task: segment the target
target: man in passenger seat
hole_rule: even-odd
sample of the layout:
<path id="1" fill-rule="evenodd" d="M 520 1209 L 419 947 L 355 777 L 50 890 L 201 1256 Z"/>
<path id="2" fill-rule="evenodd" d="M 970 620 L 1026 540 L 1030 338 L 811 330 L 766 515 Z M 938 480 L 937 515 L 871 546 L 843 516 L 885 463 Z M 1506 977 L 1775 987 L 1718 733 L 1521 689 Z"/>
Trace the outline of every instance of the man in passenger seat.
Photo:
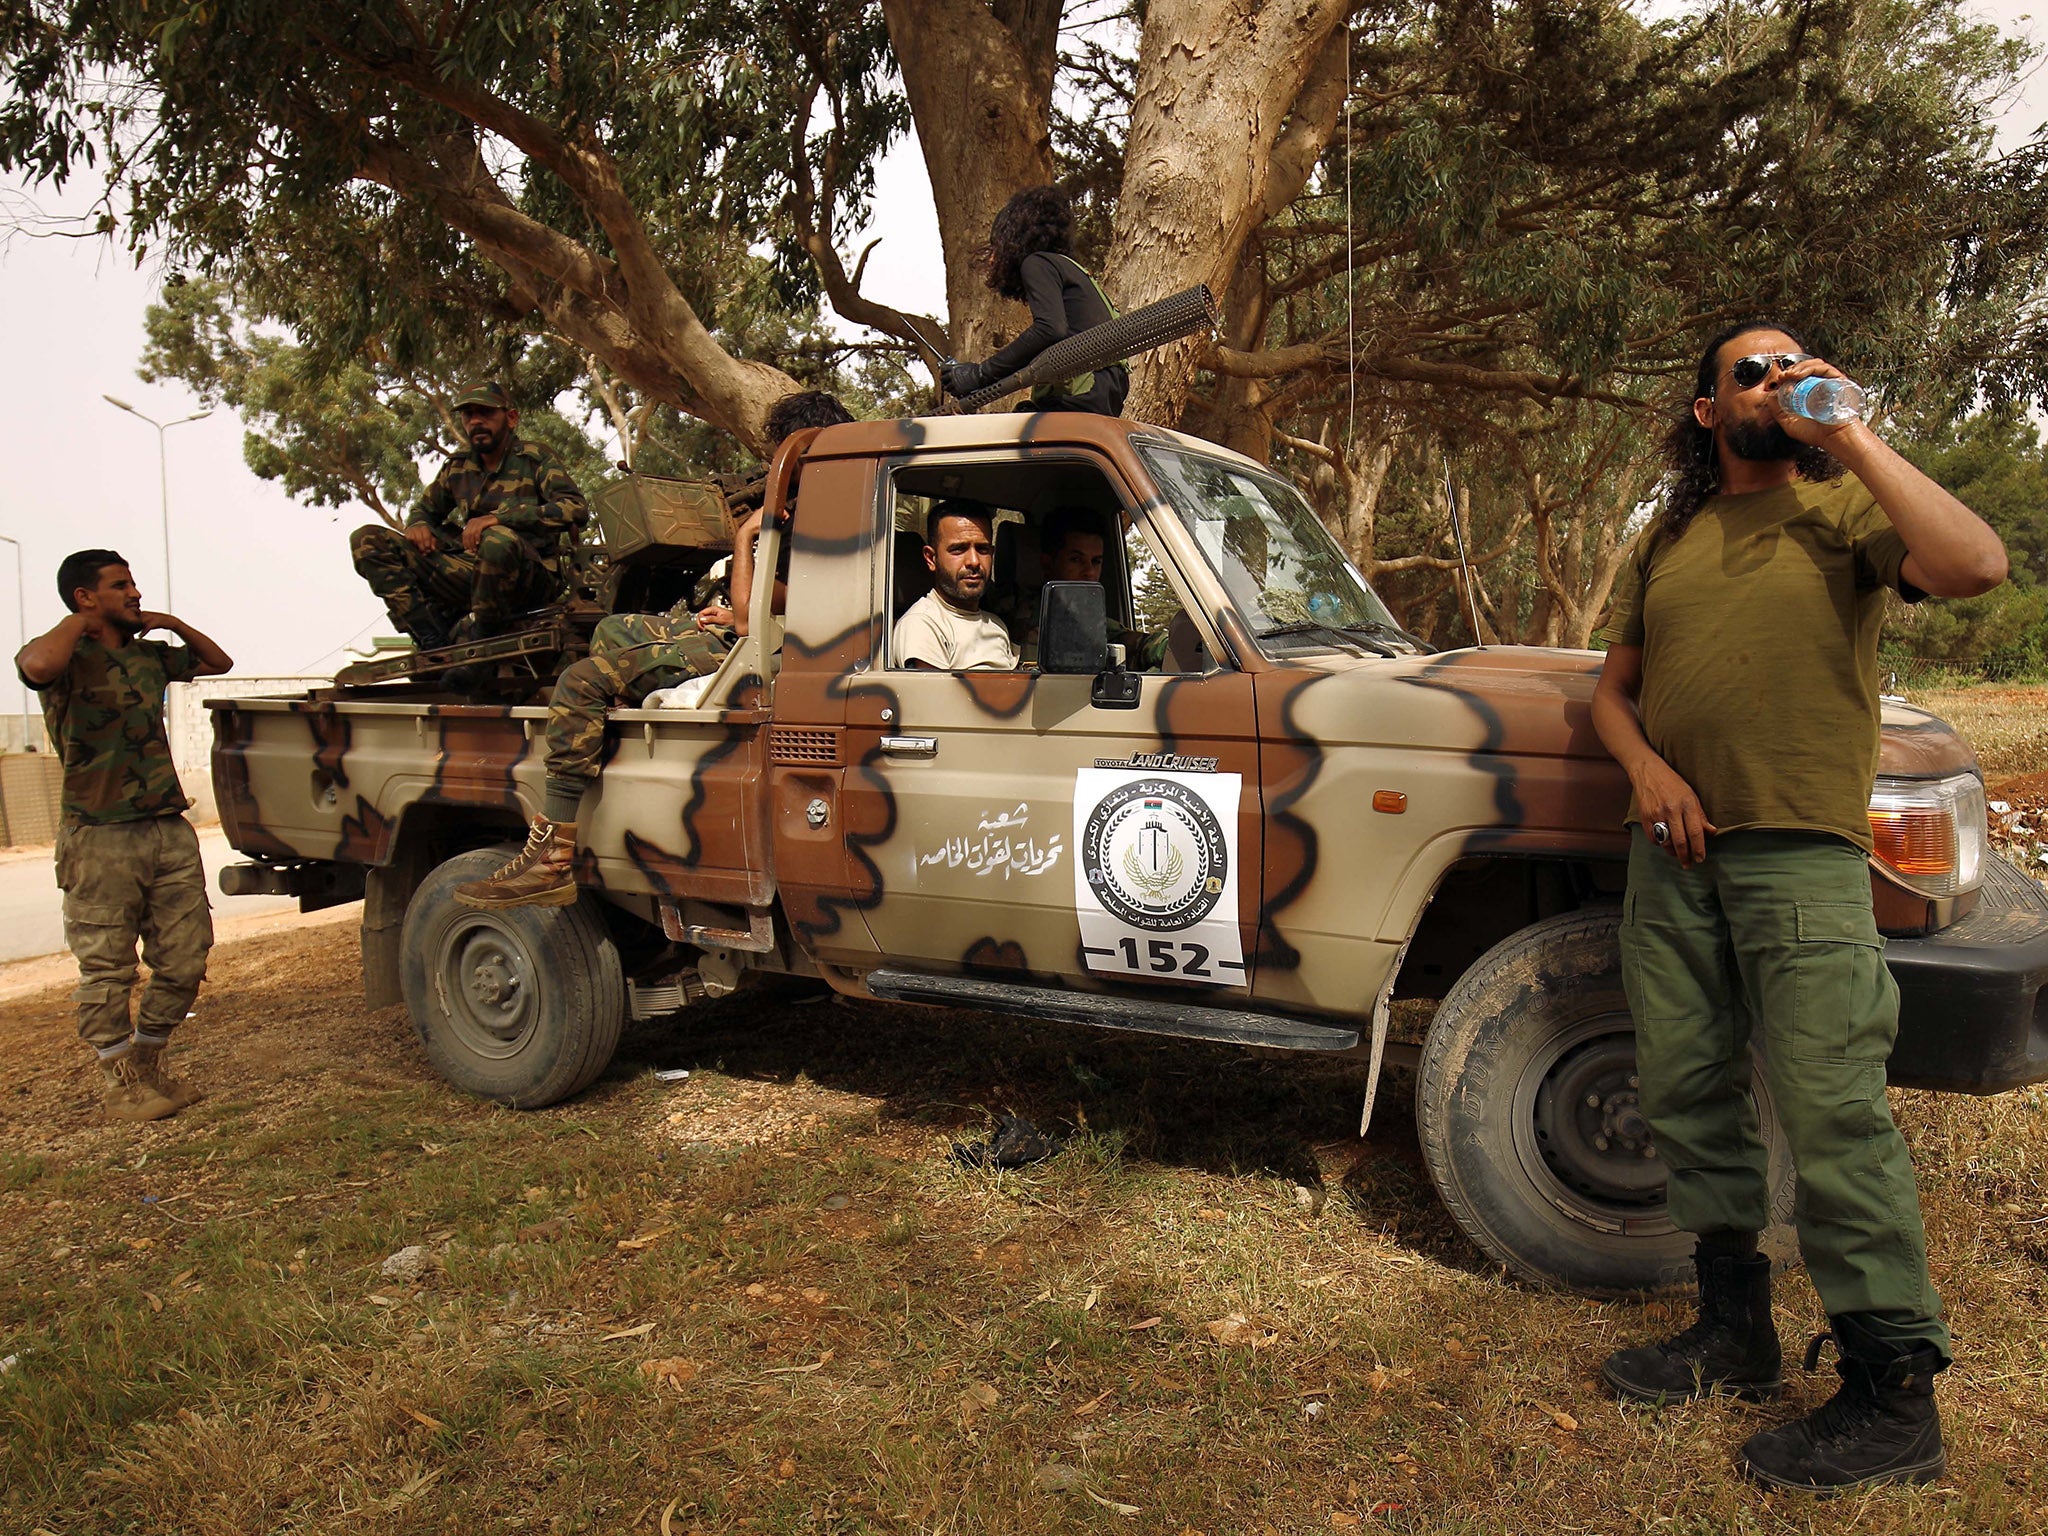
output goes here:
<path id="1" fill-rule="evenodd" d="M 1015 670 L 1019 659 L 1002 620 L 982 609 L 994 568 L 993 511 L 981 502 L 956 498 L 938 502 L 928 515 L 923 558 L 933 580 L 933 589 L 903 613 L 892 630 L 892 649 L 896 665 L 950 671 L 981 669 Z"/>

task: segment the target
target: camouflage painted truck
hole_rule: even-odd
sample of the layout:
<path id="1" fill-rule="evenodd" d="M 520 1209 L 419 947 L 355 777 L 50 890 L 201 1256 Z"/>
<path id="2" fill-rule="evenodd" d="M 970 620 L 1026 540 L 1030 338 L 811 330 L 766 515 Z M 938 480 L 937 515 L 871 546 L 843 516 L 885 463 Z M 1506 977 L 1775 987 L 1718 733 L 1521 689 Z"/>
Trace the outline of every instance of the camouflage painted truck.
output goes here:
<path id="1" fill-rule="evenodd" d="M 296 893 L 310 906 L 363 894 L 362 955 L 369 1004 L 405 1003 L 433 1062 L 459 1088 L 516 1106 L 541 1106 L 578 1091 L 604 1070 L 626 1019 L 677 1015 L 772 972 L 819 978 L 841 993 L 1285 1050 L 1356 1053 L 1374 1090 L 1389 1060 L 1414 1068 L 1422 1145 L 1445 1204 L 1477 1246 L 1524 1278 L 1601 1293 L 1682 1280 L 1690 1243 L 1665 1217 L 1662 1174 L 1637 1097 L 1632 1028 L 1618 969 L 1626 786 L 1589 720 L 1597 654 L 1520 647 L 1433 652 L 1404 634 L 1292 487 L 1255 463 L 1191 438 L 1117 419 L 1046 413 L 849 424 L 791 438 L 770 468 L 769 506 L 786 507 L 798 467 L 786 621 L 739 643 L 696 709 L 616 711 L 606 771 L 581 811 L 580 901 L 571 907 L 474 912 L 451 893 L 505 858 L 540 803 L 545 703 L 479 706 L 417 681 L 214 703 L 216 795 L 229 837 L 248 858 L 223 884 Z M 1898 1084 L 1982 1094 L 2048 1078 L 2048 899 L 1986 849 L 1984 792 L 1971 751 L 1934 716 L 1887 702 L 1870 877 L 1904 1007 L 1892 1076 Z M 892 619 L 926 589 L 917 529 L 933 500 L 961 495 L 998 507 L 995 589 L 1040 618 L 1038 666 L 1010 673 L 899 669 L 889 652 Z M 1092 507 L 1113 530 L 1101 584 L 1041 583 L 1035 531 L 1053 507 Z M 1106 618 L 1167 637 L 1158 670 L 1128 671 L 1104 640 Z M 1388 1041 L 1391 1000 L 1441 999 L 1419 1046 Z M 1774 1148 L 1775 1196 L 1788 1212 L 1792 1177 L 1761 1076 L 1755 1101 Z M 774 547 L 764 549 L 753 613 L 765 614 Z"/>

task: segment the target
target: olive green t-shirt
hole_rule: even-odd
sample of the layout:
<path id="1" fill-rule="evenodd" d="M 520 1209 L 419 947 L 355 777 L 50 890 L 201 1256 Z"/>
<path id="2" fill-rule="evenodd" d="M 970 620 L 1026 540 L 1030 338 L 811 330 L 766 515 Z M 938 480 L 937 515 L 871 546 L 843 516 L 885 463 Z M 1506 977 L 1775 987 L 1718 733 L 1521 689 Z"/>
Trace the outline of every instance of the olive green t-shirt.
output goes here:
<path id="1" fill-rule="evenodd" d="M 1670 540 L 1653 524 L 1635 544 L 1616 582 L 1605 639 L 1644 650 L 1639 710 L 1650 745 L 1695 789 L 1709 821 L 1722 833 L 1744 828 L 1810 829 L 1837 833 L 1867 851 L 1873 847 L 1867 812 L 1878 759 L 1880 719 L 1877 645 L 1887 587 L 1914 601 L 1923 595 L 1900 578 L 1907 546 L 1862 482 L 1847 473 L 1839 480 L 1708 499 L 1682 536 Z M 1628 820 L 1641 819 L 1632 800 Z"/>

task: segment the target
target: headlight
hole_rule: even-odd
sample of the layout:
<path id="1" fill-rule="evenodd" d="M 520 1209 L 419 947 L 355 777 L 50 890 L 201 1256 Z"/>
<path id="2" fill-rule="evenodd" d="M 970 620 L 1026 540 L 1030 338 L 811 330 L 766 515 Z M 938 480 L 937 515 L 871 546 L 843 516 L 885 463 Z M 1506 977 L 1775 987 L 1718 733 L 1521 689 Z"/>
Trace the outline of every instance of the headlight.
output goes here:
<path id="1" fill-rule="evenodd" d="M 1879 777 L 1868 808 L 1877 858 L 1907 887 L 1928 897 L 1949 897 L 1978 887 L 1987 843 L 1985 794 L 1980 778 L 1967 773 L 1936 781 Z"/>

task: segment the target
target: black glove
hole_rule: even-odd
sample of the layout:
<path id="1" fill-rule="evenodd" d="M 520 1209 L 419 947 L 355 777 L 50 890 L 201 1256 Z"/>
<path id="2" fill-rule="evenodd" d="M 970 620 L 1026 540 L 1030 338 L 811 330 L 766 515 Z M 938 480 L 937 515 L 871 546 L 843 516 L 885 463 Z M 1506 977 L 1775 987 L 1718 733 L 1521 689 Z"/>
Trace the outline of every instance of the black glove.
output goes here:
<path id="1" fill-rule="evenodd" d="M 947 393 L 957 398 L 963 398 L 974 393 L 983 387 L 987 381 L 982 365 L 972 363 L 950 362 L 941 367 L 941 383 Z"/>

